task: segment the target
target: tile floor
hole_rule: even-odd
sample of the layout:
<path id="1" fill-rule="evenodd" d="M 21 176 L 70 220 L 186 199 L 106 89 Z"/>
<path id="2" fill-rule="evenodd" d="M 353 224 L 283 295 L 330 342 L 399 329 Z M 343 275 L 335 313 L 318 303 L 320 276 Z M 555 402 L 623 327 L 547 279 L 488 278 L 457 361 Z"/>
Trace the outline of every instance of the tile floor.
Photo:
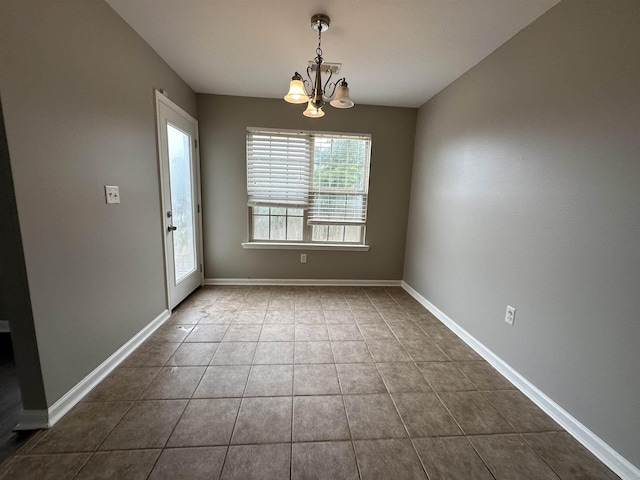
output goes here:
<path id="1" fill-rule="evenodd" d="M 0 479 L 262 479 L 557 479 L 611 479 L 615 476 L 475 353 L 400 288 L 258 287 L 203 287 L 180 305 L 174 315 L 53 428 L 39 433 L 0 469 Z"/>

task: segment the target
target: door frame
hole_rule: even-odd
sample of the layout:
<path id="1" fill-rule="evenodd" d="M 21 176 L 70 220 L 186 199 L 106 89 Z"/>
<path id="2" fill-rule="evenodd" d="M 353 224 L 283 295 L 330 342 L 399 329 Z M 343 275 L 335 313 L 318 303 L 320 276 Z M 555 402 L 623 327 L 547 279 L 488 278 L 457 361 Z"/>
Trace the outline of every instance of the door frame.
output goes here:
<path id="1" fill-rule="evenodd" d="M 166 230 L 170 222 L 165 214 L 168 210 L 165 200 L 167 186 L 164 180 L 162 157 L 162 131 L 164 127 L 160 117 L 160 103 L 169 108 L 194 125 L 195 133 L 193 151 L 195 170 L 195 180 L 197 217 L 196 226 L 196 244 L 197 266 L 199 270 L 200 286 L 204 285 L 203 250 L 202 206 L 199 136 L 198 120 L 168 98 L 161 90 L 154 89 L 155 105 L 157 150 L 157 161 L 159 181 L 161 228 L 161 233 L 163 252 L 163 259 L 165 291 L 165 302 L 167 310 L 171 311 L 170 284 L 173 280 L 170 276 L 169 266 L 168 262 L 174 261 L 168 257 Z"/>

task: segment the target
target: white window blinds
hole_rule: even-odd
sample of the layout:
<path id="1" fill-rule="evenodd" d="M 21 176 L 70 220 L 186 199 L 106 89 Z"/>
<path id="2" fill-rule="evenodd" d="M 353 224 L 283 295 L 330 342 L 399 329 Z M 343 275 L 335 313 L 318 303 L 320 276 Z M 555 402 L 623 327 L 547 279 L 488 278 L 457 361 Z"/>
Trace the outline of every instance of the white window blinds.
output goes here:
<path id="1" fill-rule="evenodd" d="M 308 218 L 308 224 L 331 224 L 366 225 L 369 176 L 370 150 L 370 137 L 362 135 L 317 135 L 312 138 L 313 148 L 313 165 L 310 208 Z"/>
<path id="2" fill-rule="evenodd" d="M 311 225 L 337 224 L 344 225 L 366 225 L 371 140 L 369 135 L 350 135 L 304 132 L 281 132 L 247 129 L 247 189 L 249 206 L 269 206 L 302 208 L 307 210 L 307 223 Z"/>
<path id="3" fill-rule="evenodd" d="M 262 206 L 304 208 L 308 208 L 310 163 L 309 136 L 294 135 L 271 132 L 248 130 L 247 135 L 247 189 L 249 206 Z"/>

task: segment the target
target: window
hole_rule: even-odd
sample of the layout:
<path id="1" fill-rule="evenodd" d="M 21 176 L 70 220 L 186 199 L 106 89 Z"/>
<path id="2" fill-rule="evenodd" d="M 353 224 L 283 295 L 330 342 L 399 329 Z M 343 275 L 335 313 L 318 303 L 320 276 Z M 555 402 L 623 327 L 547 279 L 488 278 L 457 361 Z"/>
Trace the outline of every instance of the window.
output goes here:
<path id="1" fill-rule="evenodd" d="M 254 129 L 247 129 L 247 187 L 249 214 L 249 243 L 349 245 L 365 245 L 371 140 L 369 135 L 342 134 Z"/>

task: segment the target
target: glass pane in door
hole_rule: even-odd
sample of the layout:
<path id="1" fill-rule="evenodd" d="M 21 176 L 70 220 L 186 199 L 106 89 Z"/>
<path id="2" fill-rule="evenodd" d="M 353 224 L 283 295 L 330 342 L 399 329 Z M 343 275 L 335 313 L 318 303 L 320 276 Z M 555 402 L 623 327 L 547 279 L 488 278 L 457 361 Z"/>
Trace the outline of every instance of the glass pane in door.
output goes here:
<path id="1" fill-rule="evenodd" d="M 182 131 L 167 123 L 167 132 L 169 159 L 172 218 L 170 223 L 177 228 L 172 232 L 174 249 L 175 280 L 176 284 L 196 269 L 195 237 L 193 203 L 193 181 L 190 142 L 190 137 Z"/>

